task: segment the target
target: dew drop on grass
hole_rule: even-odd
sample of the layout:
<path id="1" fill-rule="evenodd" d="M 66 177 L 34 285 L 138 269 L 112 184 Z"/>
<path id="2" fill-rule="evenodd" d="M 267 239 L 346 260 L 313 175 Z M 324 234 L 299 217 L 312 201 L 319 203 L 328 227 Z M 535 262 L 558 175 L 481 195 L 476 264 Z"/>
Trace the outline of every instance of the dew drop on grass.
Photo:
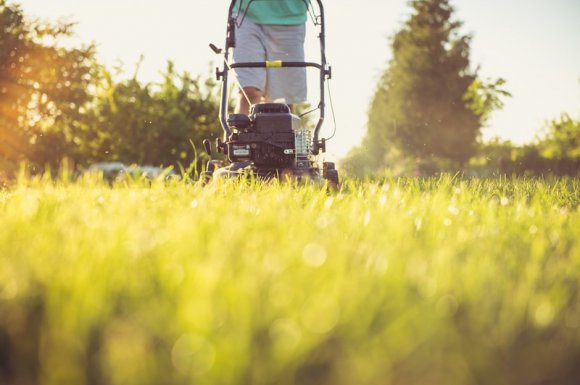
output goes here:
<path id="1" fill-rule="evenodd" d="M 367 269 L 373 274 L 378 276 L 382 276 L 388 271 L 389 265 L 389 260 L 383 255 L 379 255 L 374 257 L 369 258 L 366 265 Z"/>
<path id="2" fill-rule="evenodd" d="M 448 207 L 448 212 L 453 215 L 457 215 L 459 214 L 459 210 L 456 206 L 450 205 Z"/>
<path id="3" fill-rule="evenodd" d="M 289 287 L 288 285 L 278 282 L 271 287 L 269 291 L 269 301 L 274 307 L 281 308 L 288 307 L 292 303 L 293 297 L 296 293 L 295 287 Z"/>
<path id="4" fill-rule="evenodd" d="M 431 277 L 424 279 L 419 282 L 419 288 L 421 295 L 425 298 L 432 298 L 437 294 L 438 286 L 438 282 L 435 278 Z"/>
<path id="5" fill-rule="evenodd" d="M 13 299 L 14 298 L 18 295 L 18 287 L 17 282 L 13 279 L 11 279 L 4 283 L 3 287 L 1 288 L 0 289 L 0 299 L 9 300 Z"/>
<path id="6" fill-rule="evenodd" d="M 215 348 L 202 337 L 194 334 L 184 334 L 175 343 L 172 350 L 172 361 L 175 368 L 180 372 L 184 374 L 201 375 L 208 371 L 214 364 L 216 355 Z"/>
<path id="7" fill-rule="evenodd" d="M 548 326 L 552 321 L 554 317 L 554 309 L 552 304 L 548 301 L 544 299 L 536 308 L 534 314 L 534 320 L 536 324 L 541 327 Z"/>
<path id="8" fill-rule="evenodd" d="M 317 243 L 309 243 L 304 247 L 302 255 L 304 261 L 308 266 L 315 267 L 319 267 L 323 265 L 326 261 L 327 255 L 325 248 L 321 245 Z"/>
<path id="9" fill-rule="evenodd" d="M 298 345 L 302 337 L 301 329 L 297 323 L 290 319 L 286 318 L 282 318 L 274 321 L 271 325 L 269 331 L 274 343 L 275 347 L 283 352 L 293 351 Z"/>
<path id="10" fill-rule="evenodd" d="M 415 280 L 423 280 L 426 275 L 428 270 L 428 266 L 425 260 L 418 258 L 412 258 L 407 262 L 406 271 L 406 275 L 408 279 Z"/>
<path id="11" fill-rule="evenodd" d="M 560 235 L 556 230 L 552 230 L 549 235 L 549 239 L 553 246 L 554 245 L 558 245 L 560 241 Z"/>
<path id="12" fill-rule="evenodd" d="M 370 211 L 367 211 L 365 214 L 363 221 L 363 224 L 365 227 L 369 225 L 370 221 L 372 216 Z"/>
<path id="13" fill-rule="evenodd" d="M 422 218 L 421 217 L 417 217 L 416 219 L 415 217 L 414 223 L 416 231 L 417 231 L 421 230 L 423 222 Z"/>
<path id="14" fill-rule="evenodd" d="M 320 229 L 324 229 L 328 227 L 329 223 L 329 220 L 327 216 L 323 214 L 324 215 L 320 215 L 315 221 L 315 226 Z"/>
<path id="15" fill-rule="evenodd" d="M 40 206 L 39 201 L 37 196 L 33 194 L 27 194 L 21 202 L 21 208 L 22 212 L 25 217 L 31 217 L 35 215 L 38 211 Z"/>
<path id="16" fill-rule="evenodd" d="M 280 260 L 275 254 L 268 253 L 264 256 L 263 263 L 262 261 L 264 270 L 270 273 L 277 274 L 283 272 L 284 268 Z"/>
<path id="17" fill-rule="evenodd" d="M 165 273 L 168 279 L 170 280 L 172 284 L 176 285 L 180 284 L 183 280 L 185 276 L 185 273 L 182 265 L 177 263 L 172 263 L 165 266 L 164 267 Z"/>
<path id="18" fill-rule="evenodd" d="M 438 300 L 436 307 L 437 313 L 444 317 L 450 317 L 454 315 L 457 311 L 458 307 L 458 303 L 456 298 L 452 295 L 444 295 Z"/>
<path id="19" fill-rule="evenodd" d="M 325 208 L 330 209 L 332 207 L 333 203 L 333 198 L 330 197 L 326 199 L 325 204 Z"/>
<path id="20" fill-rule="evenodd" d="M 332 301 L 329 297 L 323 296 L 312 297 L 307 300 L 301 312 L 301 322 L 304 328 L 309 331 L 314 333 L 323 334 L 330 332 L 335 328 L 339 320 L 340 310 L 336 302 Z"/>
<path id="21" fill-rule="evenodd" d="M 385 205 L 387 201 L 387 197 L 385 195 L 381 195 L 379 199 L 379 202 L 380 206 L 384 206 Z"/>

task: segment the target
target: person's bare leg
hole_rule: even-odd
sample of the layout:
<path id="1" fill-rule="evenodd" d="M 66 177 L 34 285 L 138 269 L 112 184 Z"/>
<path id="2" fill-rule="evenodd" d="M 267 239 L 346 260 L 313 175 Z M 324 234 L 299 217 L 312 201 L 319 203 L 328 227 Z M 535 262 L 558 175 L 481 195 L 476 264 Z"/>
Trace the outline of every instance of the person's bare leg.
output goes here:
<path id="1" fill-rule="evenodd" d="M 250 105 L 256 104 L 260 102 L 263 96 L 263 92 L 255 87 L 244 87 L 244 91 L 248 98 L 249 102 L 248 101 L 242 92 L 239 93 L 238 98 L 237 104 L 235 109 L 235 113 L 248 115 L 249 111 Z"/>

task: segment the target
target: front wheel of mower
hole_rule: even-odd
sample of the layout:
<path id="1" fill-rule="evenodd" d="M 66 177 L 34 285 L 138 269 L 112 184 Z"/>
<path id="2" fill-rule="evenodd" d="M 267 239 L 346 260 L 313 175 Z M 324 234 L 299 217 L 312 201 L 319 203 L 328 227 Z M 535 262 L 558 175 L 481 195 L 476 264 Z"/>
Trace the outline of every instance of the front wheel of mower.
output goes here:
<path id="1" fill-rule="evenodd" d="M 325 179 L 327 180 L 329 188 L 334 191 L 338 190 L 340 185 L 339 183 L 339 179 L 338 172 L 336 169 L 327 169 Z"/>
<path id="2" fill-rule="evenodd" d="M 204 185 L 209 183 L 213 179 L 213 175 L 217 167 L 216 162 L 212 160 L 211 160 L 207 162 L 206 169 L 203 174 L 203 183 Z"/>

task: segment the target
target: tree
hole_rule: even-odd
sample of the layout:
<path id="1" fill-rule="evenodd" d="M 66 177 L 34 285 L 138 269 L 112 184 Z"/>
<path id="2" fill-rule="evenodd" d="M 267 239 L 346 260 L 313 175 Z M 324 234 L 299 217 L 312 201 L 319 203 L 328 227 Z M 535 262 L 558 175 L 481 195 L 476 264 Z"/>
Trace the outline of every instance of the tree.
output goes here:
<path id="1" fill-rule="evenodd" d="M 368 131 L 364 142 L 366 151 L 379 158 L 377 163 L 385 165 L 384 157 L 391 153 L 392 146 L 408 158 L 422 160 L 437 158 L 448 161 L 460 167 L 474 154 L 480 130 L 492 110 L 501 106 L 499 96 L 502 79 L 487 84 L 478 79 L 476 70 L 471 70 L 469 56 L 471 36 L 459 34 L 460 22 L 452 20 L 453 9 L 448 0 L 413 0 L 410 4 L 414 12 L 400 31 L 395 34 L 391 45 L 393 57 L 388 68 L 381 78 L 369 109 Z"/>
<path id="2" fill-rule="evenodd" d="M 60 23 L 54 25 L 26 18 L 19 6 L 7 4 L 6 0 L 0 0 L 0 170 L 15 169 L 17 162 L 24 160 L 41 168 L 46 165 L 55 169 L 63 158 L 70 158 L 77 166 L 85 166 L 94 162 L 119 160 L 126 163 L 187 166 L 200 159 L 196 149 L 202 149 L 202 139 L 220 136 L 217 89 L 214 80 L 174 72 L 173 63 L 169 63 L 160 84 L 140 83 L 135 76 L 131 79 L 115 81 L 109 70 L 96 61 L 94 46 L 64 49 L 59 45 L 63 38 L 72 34 L 72 24 Z"/>
<path id="3" fill-rule="evenodd" d="M 199 77 L 194 78 L 187 73 L 179 74 L 175 72 L 173 64 L 169 62 L 160 84 L 148 83 L 142 84 L 135 77 L 117 82 L 106 68 L 102 67 L 95 78 L 93 100 L 83 108 L 87 111 L 80 119 L 77 133 L 80 145 L 77 153 L 72 157 L 82 165 L 103 161 L 120 161 L 127 164 L 142 164 L 170 166 L 187 166 L 199 159 L 195 149 L 202 149 L 202 139 L 216 137 L 220 134 L 218 115 L 219 108 L 216 83 L 212 80 Z"/>
<path id="4" fill-rule="evenodd" d="M 560 117 L 549 122 L 547 125 L 545 137 L 540 141 L 539 146 L 541 147 L 543 154 L 547 157 L 561 160 L 566 159 L 580 159 L 580 120 L 574 120 L 569 114 L 563 113 Z"/>
<path id="5" fill-rule="evenodd" d="M 77 49 L 66 49 L 58 46 L 57 42 L 63 37 L 71 35 L 72 24 L 63 23 L 51 24 L 26 19 L 20 7 L 0 0 L 0 159 L 3 166 L 25 159 L 41 161 L 54 158 L 55 149 L 62 153 L 67 145 L 66 139 L 70 139 L 70 133 L 65 130 L 56 130 L 61 120 L 70 118 L 79 112 L 79 106 L 87 102 L 89 98 L 88 88 L 91 78 L 90 74 L 94 56 L 94 47 L 90 46 Z M 54 138 L 60 138 L 56 147 Z"/>
<path id="6" fill-rule="evenodd" d="M 544 135 L 533 142 L 522 146 L 515 146 L 509 142 L 501 141 L 497 139 L 481 144 L 477 157 L 470 161 L 472 170 L 484 175 L 492 173 L 527 175 L 563 175 L 578 176 L 580 169 L 580 121 L 573 119 L 568 113 L 562 113 L 560 117 L 546 123 Z"/>

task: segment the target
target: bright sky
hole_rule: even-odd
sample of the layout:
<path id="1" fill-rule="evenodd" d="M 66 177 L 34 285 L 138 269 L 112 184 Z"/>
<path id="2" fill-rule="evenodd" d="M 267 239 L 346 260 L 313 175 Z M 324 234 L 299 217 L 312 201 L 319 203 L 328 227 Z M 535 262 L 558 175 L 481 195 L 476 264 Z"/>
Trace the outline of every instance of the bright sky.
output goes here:
<path id="1" fill-rule="evenodd" d="M 521 144 L 532 140 L 546 121 L 566 112 L 580 118 L 580 0 L 451 0 L 456 9 L 455 17 L 464 22 L 463 33 L 474 33 L 471 55 L 472 64 L 481 66 L 481 76 L 493 78 L 504 77 L 507 81 L 506 89 L 513 94 L 502 111 L 496 112 L 488 127 L 483 129 L 484 139 L 496 136 Z M 211 61 L 220 62 L 207 46 L 210 42 L 223 47 L 229 0 L 11 0 L 21 4 L 27 15 L 48 20 L 64 19 L 77 22 L 76 31 L 78 41 L 97 43 L 99 60 L 110 67 L 121 62 L 128 76 L 132 75 L 141 54 L 145 56 L 138 77 L 144 81 L 157 81 L 168 60 L 172 60 L 179 71 L 186 70 L 193 74 L 209 74 Z M 331 86 L 338 131 L 334 140 L 328 145 L 330 157 L 340 157 L 360 141 L 365 132 L 366 114 L 377 80 L 391 57 L 389 39 L 408 17 L 410 11 L 406 0 L 325 0 L 327 22 L 327 58 L 334 71 Z M 318 59 L 317 40 L 312 34 L 307 59 Z M 332 131 L 333 123 L 328 118 L 323 129 L 323 137 Z M 312 91 L 312 102 L 317 103 L 318 94 Z M 311 90 L 317 90 L 314 73 L 314 83 L 309 85 Z"/>

